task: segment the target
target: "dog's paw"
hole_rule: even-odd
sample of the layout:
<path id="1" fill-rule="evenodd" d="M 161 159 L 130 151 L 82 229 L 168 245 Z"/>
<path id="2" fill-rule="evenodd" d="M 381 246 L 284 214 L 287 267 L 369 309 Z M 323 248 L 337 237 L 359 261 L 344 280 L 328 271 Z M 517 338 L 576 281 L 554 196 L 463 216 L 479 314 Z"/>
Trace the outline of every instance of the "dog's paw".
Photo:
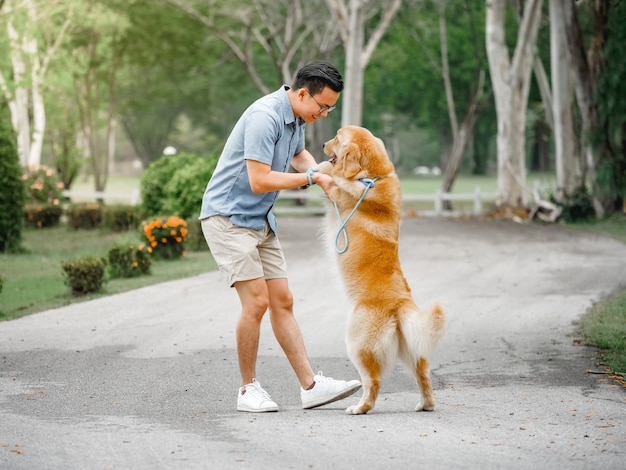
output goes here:
<path id="1" fill-rule="evenodd" d="M 419 402 L 415 407 L 415 411 L 419 412 L 420 411 L 434 411 L 435 407 L 435 404 L 433 403 L 424 404 L 423 402 Z"/>
<path id="2" fill-rule="evenodd" d="M 365 414 L 368 412 L 363 410 L 363 408 L 358 405 L 352 405 L 346 409 L 346 413 L 350 415 L 356 415 Z"/>
<path id="3" fill-rule="evenodd" d="M 329 161 L 323 161 L 318 164 L 316 168 L 319 172 L 327 174 L 330 174 L 330 172 L 333 166 L 331 162 Z"/>

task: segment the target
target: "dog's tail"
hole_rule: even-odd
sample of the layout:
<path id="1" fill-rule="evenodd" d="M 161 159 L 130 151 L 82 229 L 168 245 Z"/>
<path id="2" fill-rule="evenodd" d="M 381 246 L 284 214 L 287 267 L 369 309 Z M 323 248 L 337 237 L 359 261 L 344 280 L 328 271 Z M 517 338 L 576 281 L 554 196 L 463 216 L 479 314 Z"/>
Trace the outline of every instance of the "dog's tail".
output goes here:
<path id="1" fill-rule="evenodd" d="M 445 335 L 446 331 L 446 316 L 445 311 L 439 303 L 435 303 L 429 311 L 415 310 L 406 315 L 404 315 L 400 321 L 400 330 L 405 344 L 401 345 L 401 348 L 405 354 L 408 353 L 415 360 L 426 357 L 436 349 Z"/>

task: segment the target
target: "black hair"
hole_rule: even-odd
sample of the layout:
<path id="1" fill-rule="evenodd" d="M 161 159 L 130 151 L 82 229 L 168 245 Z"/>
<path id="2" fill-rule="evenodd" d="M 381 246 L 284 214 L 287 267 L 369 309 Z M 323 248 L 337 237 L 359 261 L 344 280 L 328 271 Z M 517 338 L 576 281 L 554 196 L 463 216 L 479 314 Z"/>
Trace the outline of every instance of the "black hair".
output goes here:
<path id="1" fill-rule="evenodd" d="M 322 92 L 324 88 L 328 86 L 334 91 L 340 93 L 344 87 L 343 79 L 340 73 L 332 64 L 322 61 L 318 61 L 306 65 L 299 69 L 292 87 L 295 90 L 306 87 L 312 95 Z"/>

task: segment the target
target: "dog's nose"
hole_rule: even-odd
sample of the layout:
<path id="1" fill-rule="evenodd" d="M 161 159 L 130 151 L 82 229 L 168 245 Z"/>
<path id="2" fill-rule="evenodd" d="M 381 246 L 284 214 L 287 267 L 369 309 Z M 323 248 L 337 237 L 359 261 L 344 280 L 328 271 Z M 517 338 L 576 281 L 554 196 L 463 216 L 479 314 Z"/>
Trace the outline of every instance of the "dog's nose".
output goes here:
<path id="1" fill-rule="evenodd" d="M 323 143 L 323 148 L 325 148 L 325 143 Z"/>

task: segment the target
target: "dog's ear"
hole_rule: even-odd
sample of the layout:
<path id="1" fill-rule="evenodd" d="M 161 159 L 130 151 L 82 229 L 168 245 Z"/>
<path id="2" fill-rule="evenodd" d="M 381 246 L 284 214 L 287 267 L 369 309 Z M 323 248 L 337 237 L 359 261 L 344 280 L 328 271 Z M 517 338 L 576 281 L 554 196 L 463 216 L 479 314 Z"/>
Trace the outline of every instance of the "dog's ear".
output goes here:
<path id="1" fill-rule="evenodd" d="M 348 179 L 353 178 L 361 171 L 360 154 L 360 150 L 359 146 L 354 143 L 350 142 L 345 146 L 343 158 L 344 177 Z"/>

